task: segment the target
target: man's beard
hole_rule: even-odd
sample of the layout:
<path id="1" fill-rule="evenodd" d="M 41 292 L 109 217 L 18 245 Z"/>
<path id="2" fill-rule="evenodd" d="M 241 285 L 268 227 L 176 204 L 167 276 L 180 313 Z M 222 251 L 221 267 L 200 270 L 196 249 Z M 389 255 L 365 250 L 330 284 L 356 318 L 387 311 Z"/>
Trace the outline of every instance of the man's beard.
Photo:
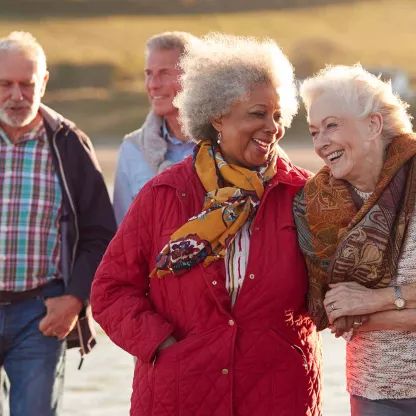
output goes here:
<path id="1" fill-rule="evenodd" d="M 35 118 L 37 114 L 38 110 L 38 106 L 34 103 L 31 104 L 25 100 L 17 104 L 8 102 L 6 102 L 0 109 L 0 122 L 1 122 L 11 127 L 17 128 L 24 127 L 31 123 Z M 11 116 L 7 113 L 7 109 L 12 107 L 15 108 L 23 108 L 27 110 L 26 114 L 20 115 Z"/>

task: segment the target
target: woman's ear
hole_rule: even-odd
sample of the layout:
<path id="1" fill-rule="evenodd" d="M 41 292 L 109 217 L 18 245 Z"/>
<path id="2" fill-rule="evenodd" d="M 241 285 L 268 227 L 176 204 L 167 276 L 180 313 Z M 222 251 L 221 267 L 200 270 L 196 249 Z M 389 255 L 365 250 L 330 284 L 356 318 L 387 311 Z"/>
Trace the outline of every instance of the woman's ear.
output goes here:
<path id="1" fill-rule="evenodd" d="M 376 112 L 371 114 L 369 120 L 369 127 L 370 133 L 374 135 L 375 137 L 379 137 L 381 134 L 383 126 L 383 118 L 380 113 Z"/>
<path id="2" fill-rule="evenodd" d="M 211 120 L 211 122 L 213 126 L 218 132 L 222 131 L 223 120 L 223 116 L 221 116 L 216 118 L 215 118 Z"/>

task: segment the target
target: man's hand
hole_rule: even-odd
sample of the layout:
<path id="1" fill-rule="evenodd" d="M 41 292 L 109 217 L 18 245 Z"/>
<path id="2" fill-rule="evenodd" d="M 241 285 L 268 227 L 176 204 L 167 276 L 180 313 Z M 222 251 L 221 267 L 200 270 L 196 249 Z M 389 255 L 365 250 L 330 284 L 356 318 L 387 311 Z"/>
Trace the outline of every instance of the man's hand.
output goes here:
<path id="1" fill-rule="evenodd" d="M 41 321 L 39 325 L 39 329 L 45 336 L 56 337 L 61 340 L 65 338 L 75 326 L 80 312 L 83 306 L 81 300 L 71 295 L 66 295 L 58 297 L 50 298 L 45 301 L 45 304 L 47 308 L 47 314 Z"/>

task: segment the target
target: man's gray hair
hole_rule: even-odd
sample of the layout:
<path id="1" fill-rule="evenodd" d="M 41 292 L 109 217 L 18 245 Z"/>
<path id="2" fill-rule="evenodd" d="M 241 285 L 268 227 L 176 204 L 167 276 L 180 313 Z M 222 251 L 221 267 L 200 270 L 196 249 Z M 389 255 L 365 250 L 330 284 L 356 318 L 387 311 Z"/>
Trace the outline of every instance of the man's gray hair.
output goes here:
<path id="1" fill-rule="evenodd" d="M 314 76 L 304 81 L 300 89 L 300 94 L 305 105 L 307 112 L 316 98 L 324 93 L 329 93 L 343 100 L 349 112 L 358 118 L 364 118 L 375 112 L 380 113 L 383 119 L 382 138 L 387 144 L 398 135 L 412 132 L 411 116 L 407 112 L 409 105 L 400 99 L 398 95 L 393 93 L 391 83 L 383 81 L 378 77 L 368 72 L 359 64 L 351 66 L 334 66 L 328 65 Z"/>
<path id="2" fill-rule="evenodd" d="M 180 81 L 182 88 L 174 100 L 174 104 L 179 110 L 179 118 L 185 135 L 197 141 L 207 139 L 215 140 L 217 133 L 212 124 L 212 120 L 229 113 L 234 104 L 247 99 L 253 87 L 260 85 L 271 85 L 279 94 L 283 126 L 289 127 L 298 107 L 296 87 L 294 81 L 294 73 L 292 65 L 276 43 L 270 39 L 259 40 L 252 37 L 240 37 L 216 33 L 211 33 L 202 38 L 198 45 L 189 45 L 180 62 L 183 73 Z"/>
<path id="3" fill-rule="evenodd" d="M 23 53 L 36 60 L 38 64 L 38 74 L 42 77 L 44 76 L 47 70 L 46 56 L 44 51 L 42 47 L 33 35 L 27 32 L 18 31 L 14 31 L 7 36 L 0 39 L 0 52 L 5 52 L 14 51 Z"/>
<path id="4" fill-rule="evenodd" d="M 198 38 L 191 34 L 187 32 L 177 31 L 171 32 L 164 32 L 156 35 L 152 37 L 147 41 L 146 46 L 146 52 L 148 53 L 152 51 L 167 50 L 173 50 L 178 49 L 182 55 L 183 54 L 187 45 L 198 41 Z"/>

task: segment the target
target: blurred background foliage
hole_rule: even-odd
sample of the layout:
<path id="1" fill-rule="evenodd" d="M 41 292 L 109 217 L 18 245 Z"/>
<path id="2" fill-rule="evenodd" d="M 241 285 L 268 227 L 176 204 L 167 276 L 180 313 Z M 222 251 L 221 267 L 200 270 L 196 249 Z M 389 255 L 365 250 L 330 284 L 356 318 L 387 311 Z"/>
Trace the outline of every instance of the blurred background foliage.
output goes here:
<path id="1" fill-rule="evenodd" d="M 46 51 L 51 76 L 45 102 L 72 119 L 96 141 L 105 143 L 115 141 L 119 142 L 124 134 L 137 128 L 149 109 L 143 83 L 144 46 L 147 39 L 156 33 L 168 30 L 184 30 L 199 36 L 211 31 L 272 38 L 278 42 L 295 67 L 297 77 L 303 79 L 329 63 L 352 64 L 359 61 L 368 68 L 400 68 L 408 74 L 410 86 L 414 88 L 416 81 L 416 61 L 414 54 L 416 35 L 416 0 L 188 0 L 2 0 L 0 15 L 0 37 L 14 30 L 24 30 L 34 34 Z M 309 140 L 302 112 L 294 122 L 293 133 L 299 138 Z"/>

